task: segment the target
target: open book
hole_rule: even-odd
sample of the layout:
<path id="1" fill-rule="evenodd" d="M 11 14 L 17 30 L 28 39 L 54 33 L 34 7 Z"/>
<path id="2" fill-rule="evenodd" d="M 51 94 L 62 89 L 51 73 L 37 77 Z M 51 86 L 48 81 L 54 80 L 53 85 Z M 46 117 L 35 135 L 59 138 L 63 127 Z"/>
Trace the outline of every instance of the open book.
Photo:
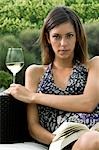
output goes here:
<path id="1" fill-rule="evenodd" d="M 87 131 L 89 130 L 95 130 L 99 132 L 99 123 L 97 123 L 90 129 L 84 124 L 71 122 L 63 122 L 58 129 L 57 129 L 52 133 L 56 135 L 53 140 L 51 144 L 50 145 L 49 150 L 54 150 L 58 149 L 56 150 L 61 150 L 68 145 L 79 138 L 79 137 Z"/>

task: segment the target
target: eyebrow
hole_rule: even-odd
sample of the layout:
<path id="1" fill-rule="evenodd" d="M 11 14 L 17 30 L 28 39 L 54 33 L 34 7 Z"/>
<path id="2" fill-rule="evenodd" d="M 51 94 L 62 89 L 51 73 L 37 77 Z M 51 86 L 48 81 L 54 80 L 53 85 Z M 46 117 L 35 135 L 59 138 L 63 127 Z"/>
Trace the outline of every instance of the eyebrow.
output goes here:
<path id="1" fill-rule="evenodd" d="M 75 34 L 75 32 L 69 32 L 65 34 L 63 35 L 74 34 Z M 54 33 L 52 34 L 61 35 L 60 33 L 59 33 Z"/>

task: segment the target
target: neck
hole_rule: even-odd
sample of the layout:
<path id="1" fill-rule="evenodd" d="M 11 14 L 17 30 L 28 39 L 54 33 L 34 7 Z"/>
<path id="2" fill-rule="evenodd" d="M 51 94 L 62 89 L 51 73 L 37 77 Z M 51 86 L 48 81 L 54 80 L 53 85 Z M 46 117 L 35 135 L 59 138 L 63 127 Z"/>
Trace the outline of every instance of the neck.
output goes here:
<path id="1" fill-rule="evenodd" d="M 53 65 L 53 67 L 61 69 L 68 68 L 72 68 L 73 66 L 73 65 L 72 61 L 58 61 L 54 60 Z"/>

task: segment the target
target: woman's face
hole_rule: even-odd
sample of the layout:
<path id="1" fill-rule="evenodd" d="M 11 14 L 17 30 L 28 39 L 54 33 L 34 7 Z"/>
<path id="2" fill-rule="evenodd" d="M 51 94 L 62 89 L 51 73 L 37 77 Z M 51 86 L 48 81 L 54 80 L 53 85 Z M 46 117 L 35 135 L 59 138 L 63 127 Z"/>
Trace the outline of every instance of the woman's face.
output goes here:
<path id="1" fill-rule="evenodd" d="M 73 26 L 70 22 L 66 22 L 64 23 L 63 23 L 57 26 L 50 30 L 49 35 L 48 41 L 51 45 L 55 54 L 55 58 L 57 58 L 60 59 L 58 58 L 64 59 L 69 58 L 73 59 L 74 54 L 74 50 L 76 41 L 76 34 Z"/>

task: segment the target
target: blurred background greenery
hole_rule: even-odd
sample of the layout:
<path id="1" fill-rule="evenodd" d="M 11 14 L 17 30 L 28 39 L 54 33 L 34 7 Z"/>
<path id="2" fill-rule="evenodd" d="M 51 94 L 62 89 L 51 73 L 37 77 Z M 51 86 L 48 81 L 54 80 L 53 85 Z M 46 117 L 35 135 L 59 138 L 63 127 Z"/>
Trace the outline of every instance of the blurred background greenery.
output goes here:
<path id="1" fill-rule="evenodd" d="M 65 5 L 71 8 L 79 15 L 81 20 L 84 25 L 87 34 L 88 40 L 88 44 L 89 48 L 88 48 L 90 56 L 91 57 L 98 55 L 99 55 L 99 0 L 0 0 L 0 72 L 0 87 L 1 89 L 4 85 L 4 88 L 10 87 L 9 86 L 12 81 L 12 75 L 6 67 L 5 64 L 5 59 L 7 51 L 9 47 L 22 47 L 24 51 L 25 60 L 25 64 L 22 70 L 17 74 L 16 83 L 20 83 L 24 85 L 24 74 L 26 69 L 29 65 L 34 63 L 39 64 L 41 63 L 40 50 L 40 46 L 38 40 L 40 31 L 40 27 L 41 28 L 45 18 L 48 13 L 54 6 L 61 5 Z M 7 79 L 5 80 L 1 80 L 2 78 Z M 4 84 L 3 86 L 1 83 L 2 81 Z M 5 76 L 6 72 L 8 74 Z M 9 78 L 10 75 L 10 80 Z"/>

